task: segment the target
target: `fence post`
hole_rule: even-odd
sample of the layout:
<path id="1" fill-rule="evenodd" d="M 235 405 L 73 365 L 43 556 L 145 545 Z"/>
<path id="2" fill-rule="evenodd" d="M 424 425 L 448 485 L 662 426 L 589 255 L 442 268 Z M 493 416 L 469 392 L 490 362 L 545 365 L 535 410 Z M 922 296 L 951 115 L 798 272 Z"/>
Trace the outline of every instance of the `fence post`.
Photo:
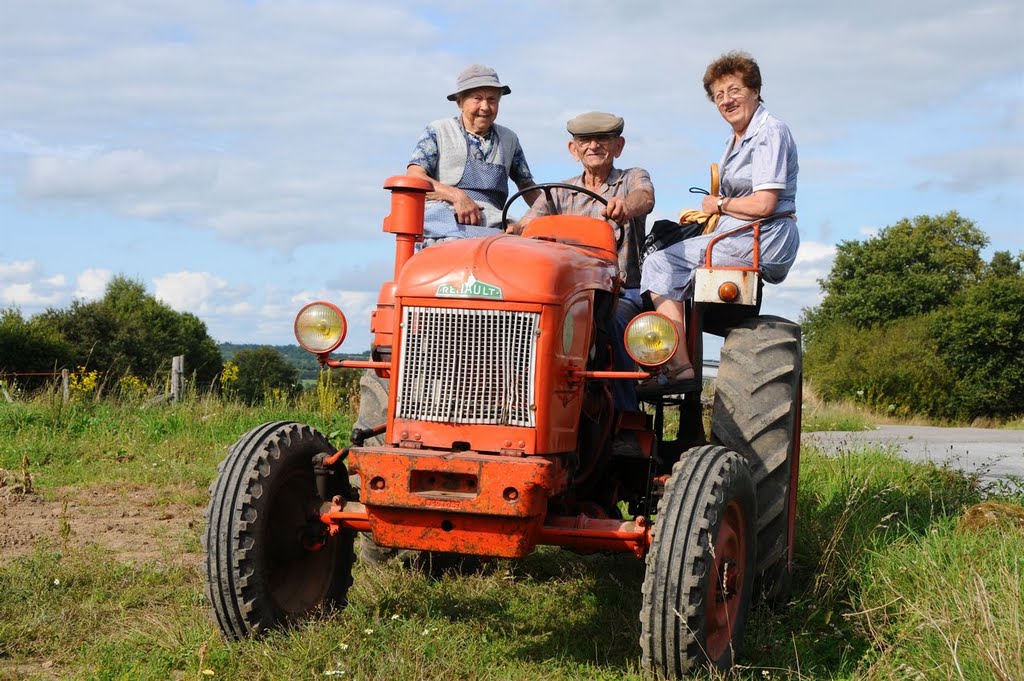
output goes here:
<path id="1" fill-rule="evenodd" d="M 172 402 L 177 402 L 181 395 L 182 391 L 182 387 L 181 383 L 184 370 L 184 356 L 180 355 L 172 358 L 170 393 L 170 398 Z"/>
<path id="2" fill-rule="evenodd" d="M 69 381 L 69 370 L 65 368 L 61 372 L 62 397 L 64 402 L 68 402 L 70 400 Z"/>

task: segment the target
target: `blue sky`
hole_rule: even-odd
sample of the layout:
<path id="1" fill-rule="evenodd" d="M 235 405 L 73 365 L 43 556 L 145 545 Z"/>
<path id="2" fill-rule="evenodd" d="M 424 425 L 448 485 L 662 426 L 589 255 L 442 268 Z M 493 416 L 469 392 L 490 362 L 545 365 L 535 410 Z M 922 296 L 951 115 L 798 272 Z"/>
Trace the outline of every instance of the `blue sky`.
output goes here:
<path id="1" fill-rule="evenodd" d="M 121 274 L 140 280 L 157 297 L 204 320 L 217 341 L 291 344 L 296 309 L 312 299 L 334 300 L 347 312 L 352 330 L 342 351 L 366 348 L 369 311 L 392 266 L 393 242 L 379 230 L 388 206 L 384 178 L 401 172 L 425 123 L 456 112 L 446 97 L 460 68 L 476 61 L 494 66 L 513 92 L 502 101 L 499 122 L 517 130 L 537 181 L 559 181 L 577 172 L 566 150 L 565 120 L 587 109 L 624 115 L 626 147 L 619 165 L 647 167 L 657 188 L 656 219 L 698 204 L 686 189 L 707 183 L 708 165 L 719 158 L 728 129 L 705 97 L 700 82 L 706 63 L 728 49 L 747 49 L 762 65 L 766 106 L 791 126 L 800 153 L 799 223 L 804 244 L 787 282 L 767 289 L 764 311 L 793 318 L 821 299 L 816 280 L 828 273 L 837 242 L 867 237 L 904 217 L 957 210 L 989 234 L 993 250 L 1024 251 L 1024 197 L 1024 9 L 1011 0 L 862 2 L 823 7 L 819 2 L 696 4 L 664 1 L 405 2 L 162 0 L 141 2 L 44 1 L 4 4 L 0 58 L 0 308 L 16 306 L 26 315 L 99 297 L 110 277 Z"/>

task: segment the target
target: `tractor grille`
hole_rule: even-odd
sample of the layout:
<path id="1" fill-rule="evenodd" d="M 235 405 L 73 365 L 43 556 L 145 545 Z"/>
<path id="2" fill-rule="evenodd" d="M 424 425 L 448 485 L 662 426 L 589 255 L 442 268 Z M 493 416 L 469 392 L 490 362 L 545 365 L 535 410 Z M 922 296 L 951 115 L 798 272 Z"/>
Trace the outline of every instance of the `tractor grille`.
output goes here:
<path id="1" fill-rule="evenodd" d="M 536 342 L 540 313 L 500 310 L 483 310 L 419 307 L 405 307 L 403 317 L 403 330 L 398 375 L 397 418 L 450 423 L 534 426 L 534 390 Z"/>

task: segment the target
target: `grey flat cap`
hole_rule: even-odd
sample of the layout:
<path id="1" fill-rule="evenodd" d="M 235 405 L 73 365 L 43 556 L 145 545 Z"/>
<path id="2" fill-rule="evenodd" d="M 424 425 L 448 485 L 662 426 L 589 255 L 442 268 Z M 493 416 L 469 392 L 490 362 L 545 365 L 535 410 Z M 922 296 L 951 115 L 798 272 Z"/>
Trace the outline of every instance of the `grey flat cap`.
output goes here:
<path id="1" fill-rule="evenodd" d="M 610 135 L 620 135 L 624 128 L 624 119 L 611 113 L 599 112 L 589 112 L 576 116 L 568 121 L 566 126 L 569 133 L 575 136 Z"/>
<path id="2" fill-rule="evenodd" d="M 511 91 L 509 87 L 500 83 L 498 75 L 494 69 L 480 64 L 474 64 L 469 66 L 458 75 L 456 83 L 456 90 L 446 98 L 450 101 L 455 101 L 460 94 L 469 90 L 481 87 L 492 87 L 499 88 L 503 94 L 510 94 Z"/>

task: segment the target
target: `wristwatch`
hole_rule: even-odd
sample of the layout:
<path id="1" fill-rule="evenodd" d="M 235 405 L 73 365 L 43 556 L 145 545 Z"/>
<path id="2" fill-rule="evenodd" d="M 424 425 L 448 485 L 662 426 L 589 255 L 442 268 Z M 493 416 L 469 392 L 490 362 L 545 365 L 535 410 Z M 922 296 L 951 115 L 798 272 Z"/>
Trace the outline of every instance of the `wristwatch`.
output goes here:
<path id="1" fill-rule="evenodd" d="M 720 214 L 723 212 L 723 205 L 725 198 L 726 197 L 720 197 L 717 202 L 717 209 Z"/>

